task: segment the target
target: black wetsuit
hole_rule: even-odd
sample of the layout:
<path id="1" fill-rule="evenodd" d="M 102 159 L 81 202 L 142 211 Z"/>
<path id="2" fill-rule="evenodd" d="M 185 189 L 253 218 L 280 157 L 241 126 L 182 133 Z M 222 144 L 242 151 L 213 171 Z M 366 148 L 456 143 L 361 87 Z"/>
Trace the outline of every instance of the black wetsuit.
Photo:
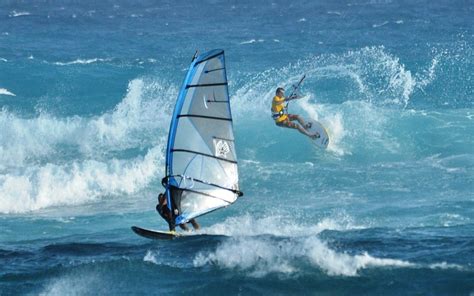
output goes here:
<path id="1" fill-rule="evenodd" d="M 171 231 L 175 231 L 175 227 L 176 227 L 174 220 L 174 216 L 167 206 L 168 205 L 163 203 L 166 198 L 167 197 L 163 195 L 163 200 L 159 200 L 158 205 L 157 203 L 156 209 L 162 218 L 168 223 L 170 232 Z"/>

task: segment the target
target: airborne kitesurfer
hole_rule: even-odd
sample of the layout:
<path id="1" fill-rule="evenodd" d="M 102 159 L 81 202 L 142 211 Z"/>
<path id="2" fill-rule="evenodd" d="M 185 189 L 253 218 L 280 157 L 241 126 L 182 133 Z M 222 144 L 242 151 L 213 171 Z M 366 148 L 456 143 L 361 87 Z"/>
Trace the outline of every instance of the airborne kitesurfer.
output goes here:
<path id="1" fill-rule="evenodd" d="M 311 127 L 311 123 L 306 123 L 301 116 L 293 114 L 288 114 L 287 110 L 287 106 L 284 105 L 285 101 L 287 103 L 292 100 L 301 98 L 294 93 L 287 97 L 284 96 L 284 90 L 282 87 L 278 87 L 272 102 L 272 117 L 275 121 L 275 124 L 280 127 L 284 127 L 288 128 L 297 129 L 301 133 L 313 139 L 317 139 L 320 135 L 318 133 L 312 134 L 306 130 Z M 300 124 L 298 124 L 292 121 L 296 121 Z"/>

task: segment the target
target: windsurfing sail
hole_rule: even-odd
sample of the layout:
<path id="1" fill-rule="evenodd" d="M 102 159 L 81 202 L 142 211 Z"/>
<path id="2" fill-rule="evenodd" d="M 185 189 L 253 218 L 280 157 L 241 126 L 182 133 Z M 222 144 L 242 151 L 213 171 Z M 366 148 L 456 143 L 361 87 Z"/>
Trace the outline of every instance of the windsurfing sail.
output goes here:
<path id="1" fill-rule="evenodd" d="M 166 189 L 167 204 L 174 216 L 176 225 L 187 222 L 191 219 L 229 205 L 235 202 L 242 194 L 239 190 L 239 179 L 231 110 L 230 106 L 224 54 L 224 50 L 213 50 L 194 57 L 178 96 L 174 111 L 172 116 L 168 138 L 166 161 L 166 171 L 167 175 L 163 180 L 163 185 Z"/>

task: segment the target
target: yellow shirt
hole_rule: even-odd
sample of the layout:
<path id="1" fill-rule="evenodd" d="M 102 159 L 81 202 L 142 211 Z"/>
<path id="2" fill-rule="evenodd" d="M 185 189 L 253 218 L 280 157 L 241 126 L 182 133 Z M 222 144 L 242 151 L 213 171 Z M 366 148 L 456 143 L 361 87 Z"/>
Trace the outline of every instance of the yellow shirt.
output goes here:
<path id="1" fill-rule="evenodd" d="M 276 95 L 273 99 L 272 103 L 272 107 L 271 109 L 273 113 L 278 113 L 283 110 L 284 110 L 284 98 L 277 96 Z M 274 121 L 279 122 L 281 122 L 287 119 L 287 114 L 283 114 Z"/>

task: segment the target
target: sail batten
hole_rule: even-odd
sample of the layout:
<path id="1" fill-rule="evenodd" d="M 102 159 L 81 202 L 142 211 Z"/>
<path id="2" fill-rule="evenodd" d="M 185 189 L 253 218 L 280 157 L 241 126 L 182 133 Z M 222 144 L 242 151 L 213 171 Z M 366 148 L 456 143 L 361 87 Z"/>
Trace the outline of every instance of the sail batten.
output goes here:
<path id="1" fill-rule="evenodd" d="M 223 50 L 213 50 L 197 57 L 191 64 L 177 99 L 170 126 L 170 131 L 168 139 L 166 163 L 166 187 L 169 207 L 174 204 L 178 212 L 175 219 L 176 224 L 184 223 L 193 218 L 232 204 L 243 193 L 239 192 L 237 159 L 234 140 L 232 117 L 230 106 L 224 54 Z"/>

